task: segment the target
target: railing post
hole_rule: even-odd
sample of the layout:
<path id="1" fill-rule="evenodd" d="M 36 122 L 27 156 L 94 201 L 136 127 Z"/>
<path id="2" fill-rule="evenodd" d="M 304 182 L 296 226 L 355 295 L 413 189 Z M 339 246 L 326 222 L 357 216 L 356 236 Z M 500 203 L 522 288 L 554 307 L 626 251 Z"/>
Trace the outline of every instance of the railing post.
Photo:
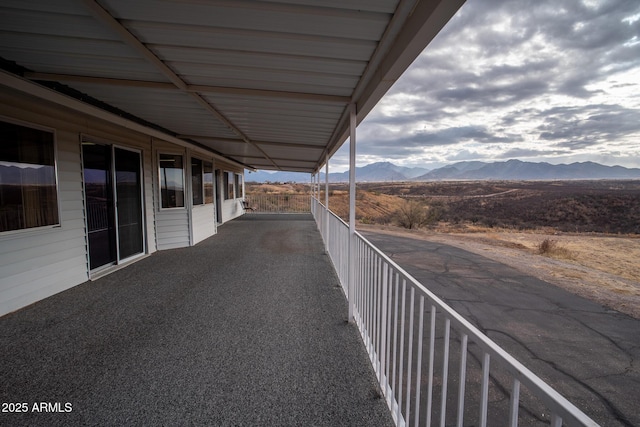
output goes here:
<path id="1" fill-rule="evenodd" d="M 357 123 L 356 116 L 356 103 L 350 104 L 350 148 L 349 191 L 349 262 L 348 285 L 348 318 L 349 322 L 354 322 L 354 310 L 355 264 L 356 260 L 355 255 L 355 207 L 356 203 L 355 184 L 355 168 L 356 146 L 356 127 Z"/>
<path id="2" fill-rule="evenodd" d="M 315 195 L 313 191 L 313 183 L 314 175 L 312 172 L 310 175 L 310 185 L 309 189 L 310 199 L 310 206 L 312 214 L 317 223 L 316 213 L 315 206 L 313 199 L 314 200 Z"/>
<path id="3" fill-rule="evenodd" d="M 329 242 L 329 214 L 330 216 L 329 209 L 329 157 L 326 153 L 325 162 L 325 209 L 324 213 L 325 225 L 325 243 L 328 252 Z"/>

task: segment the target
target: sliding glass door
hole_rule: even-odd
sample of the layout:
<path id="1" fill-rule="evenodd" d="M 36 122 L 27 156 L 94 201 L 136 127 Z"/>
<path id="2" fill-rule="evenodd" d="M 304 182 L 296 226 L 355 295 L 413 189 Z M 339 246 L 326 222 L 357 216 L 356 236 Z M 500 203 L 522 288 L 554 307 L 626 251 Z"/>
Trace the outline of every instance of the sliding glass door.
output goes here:
<path id="1" fill-rule="evenodd" d="M 141 157 L 139 152 L 105 145 L 83 142 L 82 146 L 89 250 L 90 266 L 91 270 L 110 265 L 143 252 L 144 247 L 141 165 Z"/>
<path id="2" fill-rule="evenodd" d="M 92 270 L 98 267 L 115 263 L 117 257 L 113 191 L 111 146 L 91 144 L 83 144 L 83 160 L 87 226 L 90 266 Z"/>
<path id="3" fill-rule="evenodd" d="M 140 153 L 119 148 L 115 148 L 115 179 L 118 237 L 119 259 L 124 259 L 143 252 L 143 236 L 142 213 L 140 158 Z"/>

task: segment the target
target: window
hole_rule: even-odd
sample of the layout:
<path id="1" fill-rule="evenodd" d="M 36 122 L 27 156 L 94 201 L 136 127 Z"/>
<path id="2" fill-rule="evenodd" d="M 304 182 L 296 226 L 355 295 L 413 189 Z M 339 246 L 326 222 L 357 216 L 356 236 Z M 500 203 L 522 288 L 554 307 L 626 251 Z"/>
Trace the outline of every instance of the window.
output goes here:
<path id="1" fill-rule="evenodd" d="M 236 196 L 238 198 L 242 198 L 243 196 L 243 182 L 242 175 L 238 174 L 235 174 L 235 176 Z"/>
<path id="2" fill-rule="evenodd" d="M 159 161 L 160 186 L 161 190 L 161 204 L 162 208 L 169 208 L 184 207 L 184 185 L 183 160 L 182 155 L 160 154 Z"/>
<path id="3" fill-rule="evenodd" d="M 234 174 L 231 172 L 225 172 L 224 175 L 225 198 L 225 200 L 233 199 L 235 197 L 234 192 Z"/>
<path id="4" fill-rule="evenodd" d="M 192 188 L 192 195 L 193 205 L 202 205 L 204 200 L 203 195 L 203 163 L 201 159 L 191 158 Z"/>
<path id="5" fill-rule="evenodd" d="M 193 205 L 212 204 L 214 200 L 213 163 L 195 158 L 191 158 L 192 184 L 192 191 Z"/>
<path id="6" fill-rule="evenodd" d="M 54 136 L 52 132 L 27 127 L 5 122 L 0 122 L 0 232 L 25 229 L 59 224 L 54 141 Z"/>
<path id="7" fill-rule="evenodd" d="M 204 198 L 204 204 L 212 204 L 214 200 L 214 185 L 213 166 L 211 162 L 203 162 L 203 176 Z"/>

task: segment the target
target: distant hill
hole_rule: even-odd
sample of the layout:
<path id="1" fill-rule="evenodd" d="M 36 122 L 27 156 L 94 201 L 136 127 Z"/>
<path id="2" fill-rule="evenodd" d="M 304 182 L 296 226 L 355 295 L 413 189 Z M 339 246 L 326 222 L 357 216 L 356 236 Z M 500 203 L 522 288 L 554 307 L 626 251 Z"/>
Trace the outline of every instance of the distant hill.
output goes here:
<path id="1" fill-rule="evenodd" d="M 407 181 L 427 173 L 429 170 L 425 168 L 413 168 L 398 166 L 388 162 L 377 162 L 361 167 L 356 167 L 356 181 L 361 182 L 376 182 L 399 181 Z M 329 178 L 330 182 L 348 182 L 349 178 L 349 171 L 341 173 L 330 173 Z M 321 178 L 324 179 L 324 173 Z"/>
<path id="2" fill-rule="evenodd" d="M 457 163 L 433 170 L 413 179 L 417 181 L 446 180 L 547 180 L 554 179 L 561 180 L 584 179 L 635 179 L 640 178 L 640 169 L 631 169 L 618 166 L 607 166 L 592 162 L 588 162 L 554 165 L 544 162 L 539 163 L 510 160 L 505 162 L 486 163 L 482 162 L 463 162 Z"/>
<path id="3" fill-rule="evenodd" d="M 516 160 L 489 163 L 477 161 L 467 162 L 459 162 L 429 171 L 425 168 L 411 168 L 399 166 L 389 162 L 379 162 L 356 168 L 356 181 L 361 182 L 420 181 L 449 180 L 561 180 L 584 179 L 640 179 L 640 169 L 617 166 L 607 166 L 592 162 L 588 162 L 554 165 L 544 162 L 539 163 Z M 309 173 L 259 171 L 246 173 L 245 178 L 247 182 L 311 182 Z M 329 173 L 329 182 L 348 182 L 349 176 L 348 171 L 340 173 Z M 324 174 L 321 172 L 320 181 L 325 182 Z"/>
<path id="4" fill-rule="evenodd" d="M 311 182 L 310 173 L 290 172 L 273 172 L 260 170 L 256 172 L 245 171 L 245 181 L 248 182 L 265 183 L 269 182 L 273 183 L 280 182 L 286 182 L 307 183 Z"/>
<path id="5" fill-rule="evenodd" d="M 429 170 L 425 168 L 413 168 L 398 166 L 388 162 L 377 162 L 361 167 L 356 167 L 356 181 L 362 182 L 406 181 L 429 172 Z M 308 173 L 259 171 L 257 172 L 247 172 L 245 178 L 247 182 L 256 182 L 260 183 L 269 182 L 310 182 L 310 176 Z M 339 173 L 330 173 L 329 178 L 330 182 L 348 182 L 349 178 L 349 171 Z M 325 174 L 321 172 L 320 179 L 322 183 L 325 179 Z"/>

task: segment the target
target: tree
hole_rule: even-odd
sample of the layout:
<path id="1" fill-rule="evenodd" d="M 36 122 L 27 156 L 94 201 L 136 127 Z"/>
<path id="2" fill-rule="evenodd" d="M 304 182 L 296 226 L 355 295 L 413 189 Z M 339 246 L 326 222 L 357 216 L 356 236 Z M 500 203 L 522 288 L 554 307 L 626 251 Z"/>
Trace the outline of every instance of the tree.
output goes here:
<path id="1" fill-rule="evenodd" d="M 408 229 L 414 229 L 428 225 L 438 220 L 439 215 L 438 210 L 417 201 L 411 200 L 404 200 L 403 204 L 397 209 L 394 216 L 399 225 Z"/>

